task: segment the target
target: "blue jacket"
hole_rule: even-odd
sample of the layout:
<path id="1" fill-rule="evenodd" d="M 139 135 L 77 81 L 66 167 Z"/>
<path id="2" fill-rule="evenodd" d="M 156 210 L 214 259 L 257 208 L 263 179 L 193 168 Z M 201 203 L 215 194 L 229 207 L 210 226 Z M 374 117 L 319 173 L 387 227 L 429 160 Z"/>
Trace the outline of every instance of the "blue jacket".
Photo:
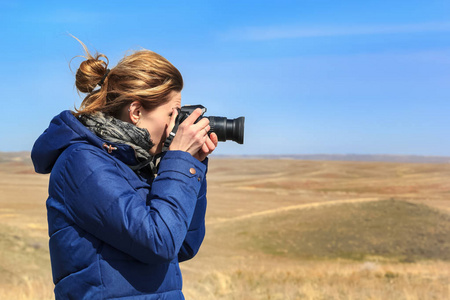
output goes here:
<path id="1" fill-rule="evenodd" d="M 160 162 L 157 177 L 153 180 L 131 170 L 129 165 L 137 165 L 134 150 L 129 146 L 121 144 L 112 144 L 116 149 L 109 153 L 107 148 L 111 143 L 96 136 L 75 118 L 70 111 L 64 111 L 52 120 L 49 127 L 36 141 L 31 156 L 37 173 L 51 173 L 47 205 L 51 261 L 56 299 L 184 299 L 182 292 L 182 279 L 178 262 L 192 258 L 197 252 L 205 234 L 204 219 L 206 208 L 206 182 L 207 160 L 200 162 L 187 153 L 180 151 L 170 151 L 165 153 Z"/>

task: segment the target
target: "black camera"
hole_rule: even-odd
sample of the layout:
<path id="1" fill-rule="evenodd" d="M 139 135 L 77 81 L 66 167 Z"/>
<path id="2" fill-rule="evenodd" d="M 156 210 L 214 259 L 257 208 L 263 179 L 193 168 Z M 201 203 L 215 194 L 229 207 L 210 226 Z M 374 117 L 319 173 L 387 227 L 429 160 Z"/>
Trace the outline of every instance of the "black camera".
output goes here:
<path id="1" fill-rule="evenodd" d="M 226 117 L 210 116 L 203 116 L 207 109 L 201 105 L 185 105 L 179 109 L 177 118 L 175 124 L 176 129 L 179 124 L 183 122 L 194 110 L 198 108 L 202 109 L 202 116 L 194 122 L 197 123 L 201 118 L 205 118 L 209 119 L 210 130 L 209 133 L 216 133 L 219 141 L 224 141 L 231 140 L 236 142 L 239 144 L 243 144 L 244 140 L 244 127 L 245 117 L 241 117 L 234 119 L 227 119 Z"/>

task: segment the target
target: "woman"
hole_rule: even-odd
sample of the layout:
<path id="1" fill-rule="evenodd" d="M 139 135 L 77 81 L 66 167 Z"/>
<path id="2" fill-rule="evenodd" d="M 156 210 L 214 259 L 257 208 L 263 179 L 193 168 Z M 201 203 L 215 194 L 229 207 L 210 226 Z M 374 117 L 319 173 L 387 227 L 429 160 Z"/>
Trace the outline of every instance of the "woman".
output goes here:
<path id="1" fill-rule="evenodd" d="M 76 73 L 77 90 L 87 95 L 76 112 L 64 111 L 52 120 L 49 127 L 36 141 L 31 155 L 37 173 L 51 173 L 47 203 L 51 261 L 56 299 L 183 299 L 179 262 L 190 259 L 197 253 L 205 233 L 206 187 L 207 156 L 217 147 L 217 136 L 213 133 L 208 137 L 209 122 L 205 117 L 195 124 L 202 112 L 197 109 L 181 124 L 168 150 L 162 153 L 162 147 L 175 122 L 177 111 L 181 106 L 182 75 L 168 60 L 153 52 L 142 50 L 125 57 L 109 71 L 107 57 L 101 54 L 91 55 L 83 43 L 87 55 Z"/>

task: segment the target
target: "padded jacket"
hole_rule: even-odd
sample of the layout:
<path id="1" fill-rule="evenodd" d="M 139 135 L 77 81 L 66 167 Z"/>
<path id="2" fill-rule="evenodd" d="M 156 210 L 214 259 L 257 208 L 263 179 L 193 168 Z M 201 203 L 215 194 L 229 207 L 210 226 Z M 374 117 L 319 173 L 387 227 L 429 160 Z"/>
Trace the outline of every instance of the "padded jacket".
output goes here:
<path id="1" fill-rule="evenodd" d="M 197 253 L 204 237 L 205 229 L 204 219 L 206 208 L 206 182 L 207 160 L 200 162 L 187 153 L 180 151 L 168 151 L 161 157 L 156 178 L 134 171 L 128 166 L 138 165 L 134 150 L 128 145 L 111 143 L 96 136 L 75 118 L 70 111 L 64 111 L 53 119 L 48 128 L 36 141 L 31 154 L 36 173 L 51 173 L 47 203 L 50 254 L 56 299 L 184 299 L 182 292 L 182 278 L 178 263 L 191 258 Z"/>

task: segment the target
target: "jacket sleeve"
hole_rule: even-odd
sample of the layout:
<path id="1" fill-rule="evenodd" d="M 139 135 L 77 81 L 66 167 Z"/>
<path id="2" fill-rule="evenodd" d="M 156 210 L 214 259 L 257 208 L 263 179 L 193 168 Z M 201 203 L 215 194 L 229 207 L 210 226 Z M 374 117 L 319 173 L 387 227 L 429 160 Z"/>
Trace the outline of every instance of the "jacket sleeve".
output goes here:
<path id="1" fill-rule="evenodd" d="M 179 252 L 178 257 L 179 262 L 185 261 L 191 259 L 197 254 L 202 243 L 205 235 L 205 217 L 207 202 L 206 196 L 207 188 L 207 183 L 206 178 L 204 178 L 200 189 L 199 196 L 197 200 L 195 210 L 185 239 Z M 207 166 L 208 158 L 203 162 Z"/>
<path id="2" fill-rule="evenodd" d="M 151 190 L 146 199 L 136 188 L 136 184 L 130 184 L 131 179 L 124 176 L 126 166 L 120 165 L 104 154 L 95 150 L 75 149 L 71 154 L 68 160 L 70 164 L 66 169 L 66 176 L 65 203 L 68 214 L 75 224 L 103 241 L 145 263 L 160 263 L 164 261 L 170 261 L 176 258 L 184 240 L 195 209 L 198 196 L 206 169 L 204 165 L 187 153 L 179 151 L 168 152 L 161 161 L 157 178 L 153 182 Z"/>

